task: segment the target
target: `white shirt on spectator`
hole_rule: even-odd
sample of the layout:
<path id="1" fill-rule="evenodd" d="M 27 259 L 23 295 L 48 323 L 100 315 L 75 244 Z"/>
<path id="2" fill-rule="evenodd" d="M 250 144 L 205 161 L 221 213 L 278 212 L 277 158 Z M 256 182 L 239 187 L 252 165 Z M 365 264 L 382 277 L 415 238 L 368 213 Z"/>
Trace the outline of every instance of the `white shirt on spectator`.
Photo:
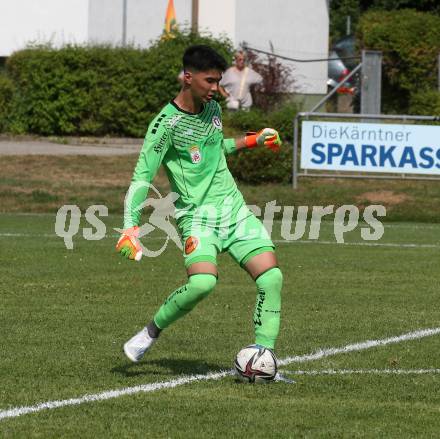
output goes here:
<path id="1" fill-rule="evenodd" d="M 229 95 L 227 99 L 227 108 L 235 110 L 240 108 L 245 109 L 249 109 L 252 105 L 252 96 L 250 92 L 250 86 L 262 83 L 262 76 L 247 66 L 240 70 L 234 66 L 226 70 L 220 82 L 221 85 Z"/>

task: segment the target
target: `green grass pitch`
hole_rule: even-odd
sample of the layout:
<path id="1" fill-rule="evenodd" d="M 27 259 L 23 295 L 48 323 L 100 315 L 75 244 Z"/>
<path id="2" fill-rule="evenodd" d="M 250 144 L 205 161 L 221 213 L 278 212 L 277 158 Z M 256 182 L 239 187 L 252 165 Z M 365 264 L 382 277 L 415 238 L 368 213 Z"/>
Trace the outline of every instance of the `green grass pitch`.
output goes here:
<path id="1" fill-rule="evenodd" d="M 141 363 L 132 365 L 122 356 L 122 344 L 146 323 L 168 293 L 186 281 L 180 252 L 172 242 L 161 256 L 136 263 L 123 260 L 115 252 L 116 233 L 110 228 L 120 226 L 119 216 L 106 217 L 107 237 L 99 241 L 85 241 L 79 233 L 74 239 L 74 250 L 67 250 L 61 238 L 54 236 L 54 215 L 1 214 L 0 223 L 0 411 L 151 383 L 171 381 L 179 377 L 231 369 L 236 351 L 253 341 L 252 312 L 256 296 L 253 283 L 228 255 L 219 256 L 219 281 L 213 294 L 185 318 L 163 333 L 159 342 Z M 218 380 L 201 381 L 147 393 L 139 393 L 107 400 L 59 408 L 0 420 L 0 438 L 84 438 L 269 437 L 397 437 L 437 437 L 440 427 L 440 375 L 433 371 L 422 374 L 384 374 L 380 370 L 417 370 L 440 369 L 440 334 L 428 337 L 287 365 L 281 369 L 297 383 L 276 382 L 265 386 L 238 384 L 232 375 Z M 348 245 L 335 244 L 330 222 L 322 224 L 320 240 L 278 244 L 277 253 L 284 276 L 282 328 L 276 351 L 280 359 L 313 353 L 322 348 L 342 347 L 348 344 L 396 336 L 421 329 L 440 327 L 439 284 L 440 224 L 386 224 L 384 237 L 375 245 L 364 245 L 358 229 L 347 236 Z M 159 249 L 163 242 L 158 234 L 148 245 Z M 316 371 L 317 375 L 295 375 L 297 371 Z M 279 239 L 279 222 L 272 237 Z M 324 370 L 335 371 L 330 376 L 318 372 Z M 337 374 L 344 369 L 359 373 Z"/>

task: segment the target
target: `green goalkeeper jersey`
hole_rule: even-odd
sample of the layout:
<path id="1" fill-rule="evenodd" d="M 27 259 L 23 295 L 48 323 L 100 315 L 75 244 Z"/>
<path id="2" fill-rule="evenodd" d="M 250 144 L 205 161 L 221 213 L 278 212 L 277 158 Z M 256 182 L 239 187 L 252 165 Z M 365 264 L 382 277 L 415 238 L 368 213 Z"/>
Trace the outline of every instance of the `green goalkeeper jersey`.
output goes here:
<path id="1" fill-rule="evenodd" d="M 219 218 L 225 199 L 231 200 L 231 214 L 236 213 L 245 203 L 227 166 L 225 155 L 236 150 L 235 139 L 223 139 L 221 109 L 218 103 L 213 100 L 204 105 L 200 113 L 196 114 L 188 113 L 181 109 L 173 102 L 166 105 L 149 125 L 142 149 L 134 173 L 130 190 L 131 196 L 126 199 L 124 222 L 124 229 L 139 224 L 141 213 L 140 207 L 148 194 L 148 185 L 138 183 L 151 183 L 160 165 L 163 164 L 169 179 L 172 191 L 180 196 L 175 203 L 177 221 L 180 228 L 185 227 L 186 221 L 191 221 L 195 211 L 202 206 L 207 206 L 217 212 Z"/>

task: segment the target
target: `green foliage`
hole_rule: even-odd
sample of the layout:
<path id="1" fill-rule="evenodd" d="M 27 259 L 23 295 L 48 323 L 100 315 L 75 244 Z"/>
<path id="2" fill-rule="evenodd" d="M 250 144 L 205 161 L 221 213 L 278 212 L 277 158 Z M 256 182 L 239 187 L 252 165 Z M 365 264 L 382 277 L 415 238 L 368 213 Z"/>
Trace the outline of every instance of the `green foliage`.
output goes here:
<path id="1" fill-rule="evenodd" d="M 15 87 L 12 105 L 13 111 L 12 118 L 8 128 L 16 132 L 27 132 L 45 135 L 116 135 L 142 137 L 145 133 L 148 123 L 166 102 L 177 93 L 179 87 L 177 76 L 181 68 L 181 60 L 185 48 L 192 44 L 209 44 L 229 59 L 232 53 L 232 45 L 227 39 L 220 39 L 188 33 L 174 33 L 173 38 L 159 39 L 147 50 L 142 50 L 131 47 L 125 48 L 68 46 L 58 50 L 48 47 L 30 48 L 13 54 L 7 62 L 7 73 L 13 82 Z"/>
<path id="2" fill-rule="evenodd" d="M 361 8 L 365 10 L 369 8 L 384 10 L 391 10 L 412 9 L 420 11 L 430 12 L 435 13 L 440 13 L 440 6 L 438 0 L 373 0 L 375 1 L 367 0 L 360 0 Z"/>
<path id="3" fill-rule="evenodd" d="M 240 132 L 255 131 L 267 126 L 272 127 L 278 130 L 283 141 L 293 142 L 293 121 L 298 111 L 298 108 L 296 104 L 292 102 L 286 102 L 271 112 L 267 113 L 257 108 L 253 108 L 249 111 L 234 111 L 236 112 L 226 111 L 223 114 L 223 124 L 228 127 L 233 128 Z"/>
<path id="4" fill-rule="evenodd" d="M 415 93 L 411 96 L 410 109 L 410 114 L 421 115 L 440 115 L 440 92 L 436 90 L 422 90 L 422 91 Z"/>
<path id="5" fill-rule="evenodd" d="M 346 35 L 347 18 L 349 15 L 351 22 L 351 28 L 355 29 L 359 20 L 361 12 L 359 0 L 334 0 L 330 2 L 330 30 L 331 44 L 333 44 Z"/>
<path id="6" fill-rule="evenodd" d="M 440 17 L 435 15 L 411 10 L 400 10 L 402 11 L 384 12 L 372 11 L 363 15 L 359 24 L 358 37 L 362 48 L 383 51 L 383 111 L 389 113 L 399 113 L 408 112 L 411 95 L 425 89 L 434 88 L 437 83 L 437 69 L 432 67 L 436 65 L 438 54 L 440 50 Z"/>
<path id="7" fill-rule="evenodd" d="M 270 126 L 276 128 L 279 132 L 284 142 L 293 143 L 293 121 L 295 117 L 299 110 L 298 106 L 292 102 L 287 102 L 267 116 L 267 121 Z"/>
<path id="8" fill-rule="evenodd" d="M 256 148 L 252 150 L 243 150 L 228 157 L 228 166 L 234 177 L 243 182 L 255 185 L 258 185 L 271 182 L 276 183 L 283 183 L 287 184 L 291 180 L 292 168 L 292 146 L 288 144 L 284 143 L 279 152 L 273 152 L 265 148 Z"/>
<path id="9" fill-rule="evenodd" d="M 145 73 L 148 63 L 144 52 L 131 49 L 115 49 L 103 47 L 81 47 L 69 46 L 59 50 L 43 49 L 30 49 L 16 53 L 8 60 L 8 72 L 16 85 L 15 105 L 25 126 L 25 131 L 44 135 L 53 134 L 100 134 L 121 132 L 134 134 L 136 127 L 144 121 L 147 114 L 142 98 L 142 93 L 145 86 Z"/>
<path id="10" fill-rule="evenodd" d="M 265 123 L 265 113 L 261 110 L 254 107 L 248 111 L 224 111 L 222 117 L 223 121 L 223 125 L 228 127 L 233 128 L 241 132 L 254 131 L 258 130 L 259 127 L 263 127 Z"/>
<path id="11" fill-rule="evenodd" d="M 249 151 L 240 151 L 239 153 L 228 158 L 228 166 L 234 176 L 241 181 L 253 184 L 260 184 L 270 182 L 288 183 L 291 179 L 292 169 L 292 148 L 291 143 L 293 140 L 293 121 L 298 110 L 295 104 L 291 103 L 286 103 L 277 110 L 271 113 L 266 114 L 260 110 L 254 109 L 248 112 L 241 111 L 237 112 L 225 112 L 223 119 L 225 125 L 232 127 L 244 133 L 248 131 L 254 131 L 266 127 L 272 127 L 278 130 L 284 143 L 279 153 L 275 153 L 265 148 L 259 148 Z"/>
<path id="12" fill-rule="evenodd" d="M 6 126 L 8 120 L 10 116 L 11 106 L 14 90 L 13 82 L 8 78 L 2 74 L 0 74 L 0 131 L 2 131 Z"/>
<path id="13" fill-rule="evenodd" d="M 422 11 L 440 15 L 440 5 L 438 0 L 332 0 L 330 3 L 330 32 L 331 42 L 334 43 L 346 35 L 346 30 L 347 16 L 350 16 L 351 22 L 351 31 L 353 34 L 357 32 L 357 28 L 360 18 L 365 12 L 374 10 L 389 11 L 393 11 L 405 9 L 413 9 L 418 11 Z"/>

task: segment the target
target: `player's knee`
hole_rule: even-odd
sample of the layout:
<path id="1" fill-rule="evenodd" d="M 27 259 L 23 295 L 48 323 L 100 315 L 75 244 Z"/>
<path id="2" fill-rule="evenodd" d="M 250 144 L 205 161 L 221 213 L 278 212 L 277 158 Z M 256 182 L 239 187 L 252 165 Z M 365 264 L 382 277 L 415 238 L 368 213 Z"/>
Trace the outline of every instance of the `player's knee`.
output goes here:
<path id="1" fill-rule="evenodd" d="M 283 280 L 283 276 L 281 271 L 278 267 L 274 267 L 259 275 L 255 280 L 258 287 L 266 290 L 268 286 L 271 290 L 280 291 L 282 286 Z"/>
<path id="2" fill-rule="evenodd" d="M 196 301 L 199 301 L 208 296 L 212 292 L 216 285 L 217 279 L 215 275 L 211 274 L 194 274 L 189 277 L 188 283 L 191 291 Z"/>

